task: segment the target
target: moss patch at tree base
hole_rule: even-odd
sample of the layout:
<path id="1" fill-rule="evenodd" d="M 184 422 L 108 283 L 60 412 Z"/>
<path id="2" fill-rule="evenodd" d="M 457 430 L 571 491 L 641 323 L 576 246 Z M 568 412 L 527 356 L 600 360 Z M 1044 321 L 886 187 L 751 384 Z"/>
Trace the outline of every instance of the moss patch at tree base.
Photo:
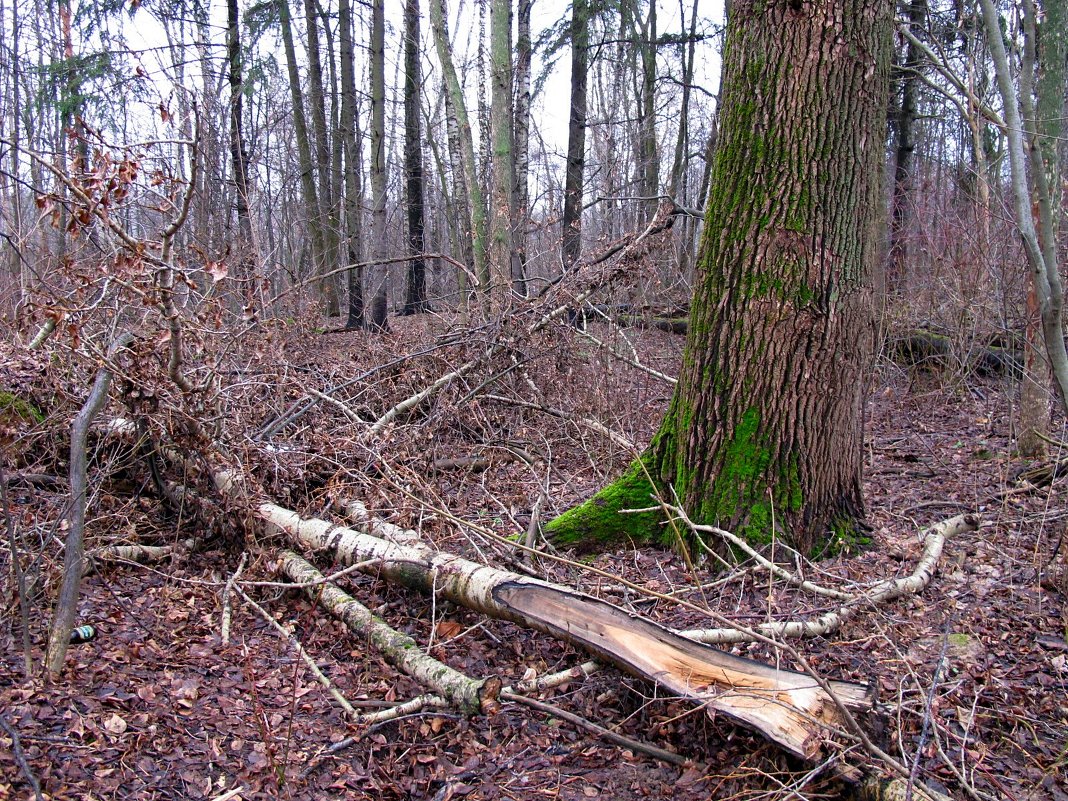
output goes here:
<path id="1" fill-rule="evenodd" d="M 639 460 L 631 464 L 621 477 L 601 490 L 587 501 L 565 512 L 545 525 L 547 538 L 556 546 L 576 549 L 582 552 L 609 550 L 615 546 L 629 544 L 636 546 L 651 544 L 661 539 L 664 515 L 659 511 L 630 514 L 620 514 L 621 509 L 646 509 L 656 504 L 656 491 L 649 479 L 644 464 Z"/>

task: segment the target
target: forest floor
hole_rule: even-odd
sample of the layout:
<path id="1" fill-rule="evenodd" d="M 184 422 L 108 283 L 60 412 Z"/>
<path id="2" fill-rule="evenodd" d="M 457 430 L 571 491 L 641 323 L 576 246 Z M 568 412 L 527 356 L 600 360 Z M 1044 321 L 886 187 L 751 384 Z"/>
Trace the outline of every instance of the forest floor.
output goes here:
<path id="1" fill-rule="evenodd" d="M 86 579 L 80 621 L 98 627 L 96 640 L 73 647 L 59 682 L 24 680 L 17 603 L 8 581 L 0 637 L 0 798 L 34 798 L 27 770 L 48 799 L 374 798 L 379 799 L 759 799 L 840 797 L 841 786 L 745 730 L 677 700 L 657 697 L 656 687 L 608 669 L 540 696 L 567 711 L 693 760 L 680 768 L 607 743 L 560 719 L 509 702 L 486 718 L 432 710 L 371 726 L 353 726 L 293 652 L 255 611 L 235 601 L 232 640 L 220 638 L 221 588 L 236 567 L 243 547 L 226 519 L 193 555 L 152 566 L 106 565 Z M 1045 487 L 1021 485 L 1009 435 L 1014 384 L 942 374 L 914 374 L 884 364 L 872 379 L 865 473 L 872 546 L 818 562 L 819 581 L 869 582 L 910 573 L 920 552 L 922 528 L 963 511 L 980 513 L 981 530 L 949 542 L 933 583 L 921 594 L 858 614 L 837 633 L 800 644 L 810 663 L 825 676 L 877 683 L 883 711 L 864 723 L 878 741 L 932 787 L 967 798 L 960 776 L 985 798 L 1068 800 L 1068 514 L 1062 478 Z M 531 344 L 518 358 L 529 373 L 497 379 L 521 395 L 527 377 L 567 420 L 478 398 L 479 379 L 440 397 L 426 415 L 397 427 L 377 453 L 355 443 L 352 423 L 327 404 L 263 444 L 245 436 L 243 456 L 268 494 L 306 514 L 323 514 L 330 499 L 355 494 L 395 523 L 416 528 L 438 546 L 493 561 L 498 547 L 450 521 L 442 510 L 508 534 L 524 530 L 543 492 L 543 520 L 588 495 L 628 461 L 628 451 L 575 421 L 592 417 L 639 444 L 647 441 L 670 396 L 671 386 L 613 359 L 574 333 L 562 329 Z M 229 397 L 228 426 L 252 432 L 313 386 L 324 390 L 394 359 L 392 373 L 368 376 L 346 399 L 360 415 L 432 378 L 459 356 L 424 346 L 435 339 L 425 319 L 401 318 L 390 335 L 279 333 L 244 367 L 249 394 Z M 550 638 L 360 576 L 339 583 L 445 662 L 473 676 L 498 675 L 508 682 L 580 663 L 585 656 Z M 681 593 L 743 623 L 815 616 L 829 609 L 751 570 L 699 591 L 694 584 L 720 578 L 705 566 L 692 571 L 672 552 L 633 548 L 593 559 L 595 566 L 664 593 Z M 372 710 L 424 692 L 338 623 L 291 590 L 248 585 L 246 591 L 294 632 L 333 683 L 353 703 Z M 202 534 L 195 520 L 178 520 L 153 493 L 142 472 L 98 444 L 89 545 L 125 538 L 164 543 Z M 55 569 L 66 474 L 62 446 L 51 450 L 40 442 L 6 451 L 6 472 L 50 472 L 63 481 L 53 487 L 10 481 L 8 513 L 20 536 L 39 543 L 43 574 Z M 597 575 L 543 559 L 536 567 L 551 579 L 612 600 L 675 628 L 708 625 L 694 611 L 644 599 Z M 625 332 L 644 363 L 674 374 L 683 339 L 656 330 Z M 43 369 L 8 350 L 0 354 L 4 383 L 30 382 Z M 273 580 L 271 543 L 252 544 L 244 579 Z M 487 456 L 487 470 L 445 466 L 442 458 Z M 40 655 L 48 604 L 41 599 L 32 632 Z M 751 646 L 737 652 L 775 662 L 765 646 Z M 530 466 L 514 453 L 536 455 Z"/>

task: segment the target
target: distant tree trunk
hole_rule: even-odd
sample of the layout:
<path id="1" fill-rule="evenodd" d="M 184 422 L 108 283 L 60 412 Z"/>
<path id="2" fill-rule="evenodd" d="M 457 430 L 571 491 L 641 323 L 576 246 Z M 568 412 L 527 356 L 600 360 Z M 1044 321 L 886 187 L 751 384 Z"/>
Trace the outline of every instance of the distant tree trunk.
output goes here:
<path id="1" fill-rule="evenodd" d="M 669 194 L 680 204 L 686 205 L 686 199 L 684 195 L 687 160 L 687 155 L 689 148 L 689 128 L 688 124 L 691 89 L 693 81 L 696 52 L 696 30 L 698 14 L 698 1 L 694 0 L 691 9 L 691 17 L 687 42 L 683 45 L 682 68 L 682 94 L 679 113 L 679 119 L 675 150 L 669 184 Z M 680 13 L 684 10 L 680 1 Z"/>
<path id="2" fill-rule="evenodd" d="M 655 90 L 657 75 L 656 57 L 657 53 L 657 0 L 649 0 L 649 9 L 637 39 L 641 63 L 641 96 L 639 108 L 639 169 L 641 194 L 648 199 L 643 205 L 645 210 L 644 218 L 647 222 L 653 217 L 659 204 L 659 161 L 656 122 Z"/>
<path id="3" fill-rule="evenodd" d="M 301 191 L 307 219 L 309 249 L 313 265 L 314 274 L 319 275 L 326 271 L 325 252 L 320 210 L 315 181 L 311 144 L 309 137 L 292 30 L 289 0 L 280 0 L 280 25 L 287 66 L 293 112 L 294 130 L 299 160 Z M 324 284 L 321 288 L 329 307 L 329 291 Z"/>
<path id="4" fill-rule="evenodd" d="M 22 146 L 20 121 L 23 109 L 20 97 L 22 79 L 21 70 L 22 55 L 20 42 L 21 24 L 19 2 L 13 2 L 11 10 L 12 29 L 11 34 L 11 114 L 5 116 L 5 121 L 10 120 L 10 135 L 13 146 L 8 153 L 10 184 L 9 205 L 12 217 L 11 221 L 16 239 L 22 239 L 22 215 L 21 188 L 17 178 L 21 174 L 20 155 Z M 8 247 L 9 268 L 13 276 L 18 276 L 20 291 L 18 301 L 19 307 L 26 299 L 32 274 L 26 267 L 18 249 L 14 247 Z M 5 183 L 9 180 L 5 174 Z"/>
<path id="5" fill-rule="evenodd" d="M 255 250 L 249 206 L 249 158 L 243 135 L 243 68 L 240 39 L 238 0 L 227 0 L 228 26 L 227 30 L 228 76 L 231 91 L 230 104 L 230 149 L 235 188 L 239 236 L 238 251 L 241 259 L 252 263 L 254 272 L 259 270 L 259 258 Z"/>
<path id="6" fill-rule="evenodd" d="M 493 150 L 491 112 L 487 97 L 487 88 L 491 82 L 487 67 L 486 38 L 487 3 L 493 0 L 476 0 L 478 11 L 478 34 L 476 55 L 477 73 L 476 91 L 477 109 L 477 119 L 480 139 L 478 172 L 481 192 L 485 198 L 490 198 L 492 193 L 490 182 L 491 159 Z M 484 284 L 488 288 L 490 284 L 488 273 Z"/>
<path id="7" fill-rule="evenodd" d="M 425 251 L 424 238 L 424 181 L 421 118 L 419 98 L 422 87 L 419 46 L 419 0 L 406 0 L 404 17 L 405 27 L 404 53 L 405 57 L 404 107 L 405 121 L 405 182 L 409 247 L 413 257 L 409 263 L 406 298 L 403 313 L 409 315 L 428 311 L 426 280 L 426 262 L 422 255 Z"/>
<path id="8" fill-rule="evenodd" d="M 450 222 L 454 246 L 461 261 L 466 269 L 457 268 L 456 273 L 459 308 L 462 322 L 467 323 L 469 310 L 469 285 L 467 269 L 472 269 L 475 264 L 474 238 L 472 234 L 472 201 L 465 178 L 464 157 L 461 144 L 457 117 L 448 88 L 443 86 L 448 150 L 451 167 L 450 172 L 452 184 L 452 215 Z M 476 269 L 476 284 L 478 274 Z"/>
<path id="9" fill-rule="evenodd" d="M 874 333 L 869 275 L 876 257 L 893 6 L 892 0 L 838 0 L 798 6 L 791 0 L 735 0 L 725 48 L 720 134 L 696 274 L 688 338 L 676 392 L 662 424 L 645 454 L 616 482 L 547 526 L 555 541 L 589 548 L 615 541 L 678 543 L 658 513 L 619 515 L 618 510 L 650 507 L 653 492 L 671 503 L 677 497 L 693 519 L 730 529 L 756 543 L 784 536 L 805 553 L 827 543 L 830 534 L 845 539 L 855 535 L 862 508 L 864 373 L 869 363 Z"/>
<path id="10" fill-rule="evenodd" d="M 474 152 L 472 133 L 461 86 L 454 66 L 445 19 L 445 0 L 430 0 L 430 19 L 437 52 L 441 64 L 448 97 L 446 106 L 452 110 L 450 117 L 455 117 L 455 127 L 461 159 L 464 181 L 468 195 L 472 243 L 473 267 L 475 275 L 484 288 L 488 288 L 489 278 L 487 259 L 487 226 L 485 201 L 480 186 Z"/>
<path id="11" fill-rule="evenodd" d="M 371 115 L 372 119 L 371 142 L 372 242 L 373 261 L 383 259 L 387 253 L 385 126 L 385 91 L 384 0 L 373 0 L 370 51 L 371 93 Z M 387 309 L 387 287 L 388 271 L 385 265 L 376 263 L 370 270 L 370 304 L 368 326 L 370 330 L 382 332 L 388 330 Z"/>
<path id="12" fill-rule="evenodd" d="M 329 271 L 336 262 L 338 251 L 337 224 L 331 174 L 331 157 L 326 119 L 326 107 L 323 83 L 316 0 L 304 0 L 305 17 L 307 32 L 307 50 L 309 81 L 309 95 L 314 141 L 314 158 L 318 183 L 317 188 L 318 210 L 322 235 L 324 271 Z M 327 307 L 327 314 L 332 317 L 340 315 L 340 304 L 335 277 L 323 278 L 322 286 Z"/>
<path id="13" fill-rule="evenodd" d="M 350 0 L 339 0 L 339 31 L 341 90 L 340 137 L 342 141 L 344 156 L 344 186 L 345 256 L 347 264 L 348 303 L 346 327 L 351 329 L 362 328 L 364 324 L 364 305 L 362 289 L 363 269 L 356 266 L 362 261 L 361 248 L 362 235 L 361 213 L 362 185 L 360 147 L 361 139 L 357 128 L 358 124 L 353 35 L 353 23 Z"/>
<path id="14" fill-rule="evenodd" d="M 891 207 L 890 241 L 886 281 L 887 289 L 894 290 L 904 280 L 907 258 L 907 245 L 905 239 L 909 229 L 911 205 L 913 201 L 912 158 L 915 147 L 913 130 L 918 116 L 917 99 L 920 77 L 918 73 L 923 63 L 923 56 L 918 46 L 910 40 L 907 45 L 906 53 L 901 72 L 901 93 L 895 121 L 895 137 L 894 180 Z M 927 15 L 927 0 L 910 0 L 908 7 L 909 27 L 917 36 L 922 29 Z"/>
<path id="15" fill-rule="evenodd" d="M 528 172 L 529 168 L 530 82 L 532 47 L 530 29 L 531 12 L 534 0 L 519 0 L 517 19 L 517 46 L 515 76 L 516 89 L 514 122 L 515 158 L 513 193 L 513 241 L 512 282 L 513 292 L 520 297 L 528 296 L 527 279 L 527 237 L 529 194 Z"/>
<path id="16" fill-rule="evenodd" d="M 493 0 L 490 9 L 491 33 L 491 63 L 492 85 L 491 99 L 492 167 L 493 175 L 490 244 L 491 306 L 497 314 L 507 305 L 511 290 L 512 239 L 513 139 L 511 32 L 511 0 Z"/>
<path id="17" fill-rule="evenodd" d="M 572 7 L 571 34 L 571 88 L 567 158 L 566 162 L 562 224 L 561 259 L 563 270 L 568 271 L 577 261 L 581 252 L 581 236 L 584 177 L 585 142 L 587 106 L 588 42 L 589 6 L 587 0 L 574 0 Z"/>

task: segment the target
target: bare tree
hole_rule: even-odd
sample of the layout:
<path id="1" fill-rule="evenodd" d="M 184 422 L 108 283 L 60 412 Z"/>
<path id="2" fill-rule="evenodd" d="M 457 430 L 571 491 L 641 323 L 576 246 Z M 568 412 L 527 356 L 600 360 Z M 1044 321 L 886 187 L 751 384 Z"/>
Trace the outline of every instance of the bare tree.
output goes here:
<path id="1" fill-rule="evenodd" d="M 424 237 L 424 183 L 420 94 L 423 88 L 420 68 L 419 33 L 419 0 L 406 0 L 404 16 L 405 27 L 404 54 L 405 176 L 408 235 L 409 247 L 413 256 L 408 269 L 407 293 L 404 308 L 405 315 L 428 311 L 426 280 L 426 262 L 422 255 L 425 250 Z"/>
<path id="2" fill-rule="evenodd" d="M 587 0 L 574 0 L 572 5 L 571 34 L 571 88 L 567 156 L 565 176 L 562 224 L 561 257 L 562 268 L 566 271 L 578 260 L 581 252 L 587 98 L 588 53 L 589 39 L 589 6 Z"/>
<path id="3" fill-rule="evenodd" d="M 388 255 L 386 238 L 387 234 L 385 129 L 385 89 L 384 0 L 373 0 L 370 40 L 371 116 L 371 163 L 370 167 L 372 202 L 372 261 L 383 261 Z M 385 264 L 377 263 L 367 272 L 370 280 L 370 303 L 367 323 L 369 330 L 383 332 L 388 330 L 387 309 L 387 292 L 388 270 Z"/>

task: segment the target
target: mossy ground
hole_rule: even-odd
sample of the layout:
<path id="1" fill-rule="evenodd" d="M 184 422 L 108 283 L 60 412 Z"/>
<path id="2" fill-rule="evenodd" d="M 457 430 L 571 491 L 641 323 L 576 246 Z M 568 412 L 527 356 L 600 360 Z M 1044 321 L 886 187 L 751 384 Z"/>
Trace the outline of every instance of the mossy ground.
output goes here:
<path id="1" fill-rule="evenodd" d="M 32 403 L 25 400 L 6 390 L 0 390 L 0 414 L 10 413 L 28 422 L 41 423 L 45 418 L 43 412 Z"/>

